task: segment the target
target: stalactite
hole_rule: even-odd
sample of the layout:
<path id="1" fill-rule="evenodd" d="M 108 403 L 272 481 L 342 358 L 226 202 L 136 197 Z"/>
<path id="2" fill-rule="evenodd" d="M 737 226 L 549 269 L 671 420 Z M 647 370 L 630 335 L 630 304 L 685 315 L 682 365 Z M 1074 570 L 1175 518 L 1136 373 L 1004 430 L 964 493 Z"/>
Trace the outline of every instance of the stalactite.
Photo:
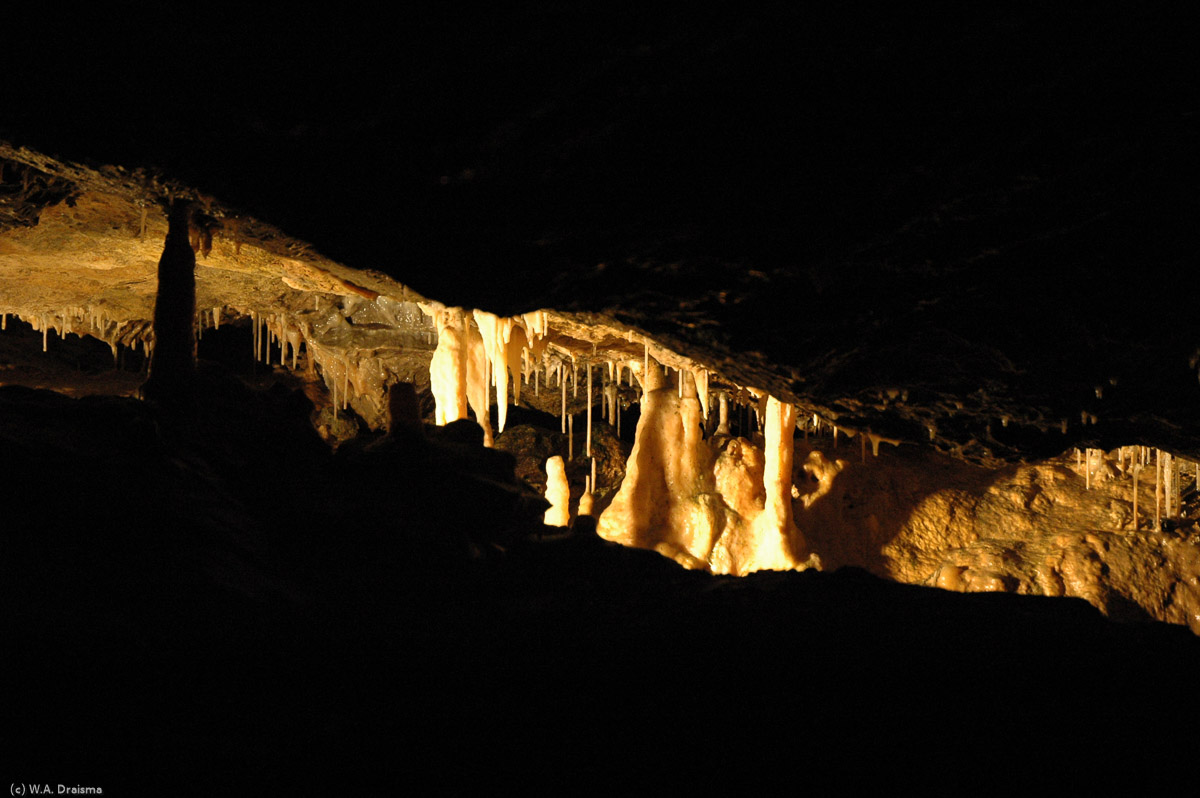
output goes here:
<path id="1" fill-rule="evenodd" d="M 1161 450 L 1155 449 L 1155 458 L 1156 481 L 1155 490 L 1155 531 L 1161 530 L 1162 480 L 1162 465 Z"/>
<path id="2" fill-rule="evenodd" d="M 1182 464 L 1177 463 L 1175 468 L 1174 485 L 1174 501 L 1175 515 L 1182 520 L 1183 512 L 1181 501 L 1182 489 L 1183 469 Z"/>
<path id="3" fill-rule="evenodd" d="M 1131 472 L 1133 477 L 1132 484 L 1132 501 L 1133 529 L 1136 533 L 1139 527 L 1138 514 L 1138 492 L 1141 467 L 1136 461 L 1131 464 Z"/>
<path id="4" fill-rule="evenodd" d="M 1168 457 L 1169 472 L 1168 487 L 1168 492 L 1166 498 L 1166 502 L 1168 509 L 1167 518 L 1176 518 L 1179 514 L 1179 509 L 1178 502 L 1176 498 L 1177 494 L 1179 471 L 1178 458 L 1173 454 Z"/>
<path id="5" fill-rule="evenodd" d="M 590 361 L 586 364 L 587 374 L 587 405 L 585 455 L 591 457 L 592 424 L 593 408 L 593 389 L 592 366 Z"/>
<path id="6" fill-rule="evenodd" d="M 573 425 L 574 415 L 567 415 L 568 439 L 568 460 L 574 460 L 574 438 Z"/>
<path id="7" fill-rule="evenodd" d="M 292 369 L 294 372 L 297 368 L 298 352 L 303 339 L 303 334 L 300 328 L 291 328 L 288 332 L 288 341 L 292 351 Z"/>
<path id="8" fill-rule="evenodd" d="M 494 442 L 490 412 L 490 390 L 491 386 L 490 363 L 483 339 L 477 329 L 470 326 L 469 321 L 465 326 L 467 341 L 467 362 L 466 371 L 468 402 L 484 432 L 484 444 L 490 448 Z"/>
<path id="9" fill-rule="evenodd" d="M 729 398 L 727 391 L 721 391 L 719 395 L 719 421 L 716 434 L 726 436 L 730 435 L 728 406 Z"/>
<path id="10" fill-rule="evenodd" d="M 350 375 L 349 377 L 350 365 L 348 354 L 343 361 L 343 402 L 342 409 L 349 409 L 350 404 L 349 401 Z"/>
<path id="11" fill-rule="evenodd" d="M 503 353 L 505 355 L 503 367 L 497 377 L 497 390 L 498 402 L 503 395 L 507 407 L 507 389 L 510 373 L 512 378 L 512 404 L 517 405 L 521 403 L 522 380 L 521 358 L 529 344 L 524 329 L 516 324 L 514 319 L 506 319 L 502 329 L 504 338 Z M 505 424 L 507 420 L 507 409 L 504 415 Z"/>

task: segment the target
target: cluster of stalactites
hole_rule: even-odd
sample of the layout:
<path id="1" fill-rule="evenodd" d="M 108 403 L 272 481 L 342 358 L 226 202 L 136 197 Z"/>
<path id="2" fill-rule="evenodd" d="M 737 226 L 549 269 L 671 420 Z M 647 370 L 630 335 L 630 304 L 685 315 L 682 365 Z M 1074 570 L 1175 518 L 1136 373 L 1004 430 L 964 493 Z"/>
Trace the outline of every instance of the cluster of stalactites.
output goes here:
<path id="1" fill-rule="evenodd" d="M 37 312 L 9 311 L 0 313 L 0 330 L 7 330 L 9 315 L 31 325 L 32 329 L 42 333 L 42 352 L 48 351 L 51 332 L 63 338 L 70 334 L 93 337 L 108 344 L 112 352 L 115 366 L 119 364 L 123 348 L 140 348 L 143 355 L 149 357 L 154 347 L 153 323 L 148 319 L 122 321 L 108 318 L 103 310 L 90 307 L 69 307 L 53 312 Z"/>
<path id="2" fill-rule="evenodd" d="M 468 406 L 484 431 L 486 445 L 492 445 L 494 438 L 491 421 L 491 391 L 495 388 L 497 432 L 503 432 L 507 422 L 510 376 L 512 387 L 512 404 L 520 403 L 522 383 L 533 379 L 536 391 L 540 391 L 540 376 L 547 369 L 544 363 L 549 327 L 546 313 L 542 311 L 504 318 L 479 310 L 468 312 L 458 308 L 444 308 L 434 312 L 438 343 L 430 365 L 431 389 L 435 399 L 435 422 L 442 425 L 467 417 Z"/>
<path id="3" fill-rule="evenodd" d="M 1146 446 L 1121 446 L 1111 453 L 1099 448 L 1075 449 L 1076 467 L 1083 474 L 1086 489 L 1090 490 L 1101 483 L 1120 476 L 1129 477 L 1134 529 L 1140 528 L 1139 503 L 1148 521 L 1150 517 L 1150 508 L 1138 500 L 1144 472 L 1152 469 L 1154 474 L 1153 530 L 1161 528 L 1165 519 L 1176 519 L 1183 515 L 1182 495 L 1184 482 L 1190 473 L 1195 486 L 1200 486 L 1200 464 L 1171 454 L 1163 450 Z"/>

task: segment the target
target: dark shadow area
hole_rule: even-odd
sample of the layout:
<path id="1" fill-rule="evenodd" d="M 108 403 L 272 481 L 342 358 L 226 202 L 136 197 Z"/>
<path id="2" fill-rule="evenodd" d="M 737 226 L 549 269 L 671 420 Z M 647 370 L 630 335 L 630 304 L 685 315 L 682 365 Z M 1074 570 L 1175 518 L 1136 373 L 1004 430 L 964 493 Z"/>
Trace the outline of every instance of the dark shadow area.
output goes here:
<path id="1" fill-rule="evenodd" d="M 0 388 L 0 459 L 9 474 L 0 492 L 3 550 L 6 760 L 59 781 L 186 795 L 327 782 L 375 790 L 407 783 L 422 770 L 450 793 L 516 778 L 535 791 L 560 790 L 582 782 L 632 789 L 703 781 L 745 785 L 747 762 L 764 784 L 790 780 L 794 756 L 928 757 L 929 746 L 973 769 L 1019 760 L 1037 770 L 1041 746 L 1055 746 L 1055 769 L 1164 729 L 1197 708 L 1191 681 L 1200 666 L 1200 645 L 1186 630 L 1156 624 L 1114 625 L 1080 601 L 956 594 L 886 583 L 855 570 L 716 578 L 682 570 L 655 553 L 618 548 L 588 535 L 537 543 L 541 505 L 514 479 L 509 455 L 479 447 L 478 426 L 427 428 L 418 438 L 387 438 L 334 458 L 311 429 L 304 395 L 278 387 L 256 393 L 212 367 L 200 369 L 200 415 L 184 424 L 137 400 L 63 397 L 16 387 Z M 962 718 L 972 713 L 987 718 L 961 733 Z"/>

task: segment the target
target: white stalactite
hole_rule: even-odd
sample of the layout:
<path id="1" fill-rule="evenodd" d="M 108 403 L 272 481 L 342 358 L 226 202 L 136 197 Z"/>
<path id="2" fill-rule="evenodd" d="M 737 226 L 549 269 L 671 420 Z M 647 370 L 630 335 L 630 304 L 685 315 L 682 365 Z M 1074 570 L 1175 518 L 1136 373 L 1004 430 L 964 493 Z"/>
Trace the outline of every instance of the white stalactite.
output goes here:
<path id="1" fill-rule="evenodd" d="M 467 396 L 470 407 L 475 414 L 477 421 L 483 430 L 485 446 L 491 447 L 494 442 L 490 416 L 490 385 L 489 360 L 484 342 L 478 330 L 468 324 L 466 328 L 467 350 Z"/>

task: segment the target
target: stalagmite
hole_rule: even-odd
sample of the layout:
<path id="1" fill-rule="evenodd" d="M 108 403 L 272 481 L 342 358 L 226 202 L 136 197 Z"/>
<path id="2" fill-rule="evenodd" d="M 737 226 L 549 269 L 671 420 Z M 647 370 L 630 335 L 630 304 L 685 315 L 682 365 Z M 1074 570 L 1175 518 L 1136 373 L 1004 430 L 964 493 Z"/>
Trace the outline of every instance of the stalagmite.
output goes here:
<path id="1" fill-rule="evenodd" d="M 678 399 L 676 390 L 666 386 L 662 369 L 655 365 L 642 375 L 643 393 L 642 410 L 624 480 L 612 502 L 598 520 L 598 533 L 607 539 L 629 545 L 651 548 L 664 545 L 660 551 L 691 567 L 705 567 L 705 561 L 720 530 L 721 512 L 719 499 L 713 497 L 712 456 L 703 439 L 699 421 L 699 403 L 693 398 Z"/>
<path id="2" fill-rule="evenodd" d="M 544 514 L 544 522 L 547 526 L 568 527 L 570 522 L 569 506 L 570 494 L 569 484 L 566 476 L 564 463 L 561 456 L 555 455 L 548 459 L 546 463 L 547 483 L 545 498 L 552 505 Z"/>
<path id="3" fill-rule="evenodd" d="M 687 567 L 738 574 L 765 568 L 801 567 L 805 544 L 791 520 L 791 483 L 792 435 L 795 423 L 794 408 L 769 398 L 764 419 L 768 454 L 744 439 L 716 438 L 715 450 L 703 437 L 702 413 L 694 381 L 684 378 L 682 399 L 677 387 L 669 386 L 661 368 L 653 367 L 643 375 L 644 391 L 642 409 L 624 480 L 597 524 L 598 533 L 609 540 L 656 550 Z"/>
<path id="4" fill-rule="evenodd" d="M 467 377 L 467 346 L 464 331 L 464 319 L 460 310 L 443 310 L 436 314 L 438 341 L 430 366 L 430 382 L 435 401 L 435 421 L 439 426 L 468 417 Z"/>
<path id="5" fill-rule="evenodd" d="M 188 394 L 195 369 L 196 349 L 195 318 L 195 254 L 189 242 L 190 202 L 176 200 L 170 209 L 167 236 L 158 266 L 158 284 L 153 323 L 155 349 L 150 368 L 150 377 L 144 389 L 148 396 L 182 398 Z"/>
<path id="6" fill-rule="evenodd" d="M 577 514 L 580 516 L 592 516 L 594 513 L 594 495 L 593 488 L 589 487 L 580 497 Z"/>
<path id="7" fill-rule="evenodd" d="M 795 409 L 792 405 L 781 403 L 772 396 L 767 398 L 766 418 L 764 428 L 764 486 L 766 499 L 763 512 L 754 524 L 761 538 L 753 562 L 743 565 L 747 570 L 765 568 L 780 570 L 792 568 L 798 563 L 801 552 L 795 550 L 799 535 L 793 523 L 791 501 L 793 453 L 792 432 L 794 428 Z"/>

